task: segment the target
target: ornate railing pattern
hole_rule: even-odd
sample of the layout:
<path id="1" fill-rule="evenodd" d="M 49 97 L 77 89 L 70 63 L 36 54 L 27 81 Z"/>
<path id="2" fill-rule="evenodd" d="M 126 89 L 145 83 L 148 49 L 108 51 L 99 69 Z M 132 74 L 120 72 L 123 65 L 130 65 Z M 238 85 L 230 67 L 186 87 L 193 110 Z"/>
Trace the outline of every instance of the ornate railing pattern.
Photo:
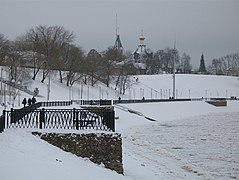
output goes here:
<path id="1" fill-rule="evenodd" d="M 20 128 L 28 128 L 51 129 L 77 129 L 75 130 L 84 129 L 91 129 L 111 131 L 115 131 L 114 116 L 114 111 L 112 107 L 92 108 L 87 108 L 82 109 L 41 109 L 30 110 L 28 109 L 11 109 L 11 111 L 4 111 L 3 116 L 5 123 L 5 128 L 13 128 L 11 127 Z"/>

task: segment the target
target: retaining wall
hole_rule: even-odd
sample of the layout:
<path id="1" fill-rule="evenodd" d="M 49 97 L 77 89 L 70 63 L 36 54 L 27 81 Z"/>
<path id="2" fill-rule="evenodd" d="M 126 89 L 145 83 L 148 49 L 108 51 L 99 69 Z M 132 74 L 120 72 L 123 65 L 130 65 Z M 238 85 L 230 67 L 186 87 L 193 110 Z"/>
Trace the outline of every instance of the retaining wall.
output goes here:
<path id="1" fill-rule="evenodd" d="M 103 164 L 107 168 L 115 171 L 120 174 L 123 174 L 122 153 L 122 139 L 120 134 L 116 133 L 112 133 L 106 134 L 104 133 L 72 134 L 44 133 L 34 132 L 31 134 L 39 136 L 42 139 L 53 145 L 58 147 L 65 151 L 70 152 L 76 155 L 85 158 L 89 158 L 93 162 L 97 164 Z"/>
<path id="2" fill-rule="evenodd" d="M 206 102 L 217 107 L 226 106 L 227 106 L 227 101 L 225 100 L 213 100 L 215 101 L 211 100 L 212 101 L 208 101 Z"/>

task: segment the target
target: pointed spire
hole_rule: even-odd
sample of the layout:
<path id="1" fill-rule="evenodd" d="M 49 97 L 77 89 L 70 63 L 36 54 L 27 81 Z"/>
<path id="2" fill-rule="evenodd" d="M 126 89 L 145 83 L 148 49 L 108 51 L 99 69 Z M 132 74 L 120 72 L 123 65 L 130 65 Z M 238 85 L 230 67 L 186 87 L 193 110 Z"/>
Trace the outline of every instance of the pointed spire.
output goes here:
<path id="1" fill-rule="evenodd" d="M 116 49 L 122 51 L 123 49 L 122 43 L 121 43 L 119 30 L 118 23 L 118 17 L 116 12 L 116 39 L 114 47 Z"/>
<path id="2" fill-rule="evenodd" d="M 122 50 L 123 48 L 120 38 L 120 34 L 118 32 L 115 43 L 114 48 L 118 50 Z"/>
<path id="3" fill-rule="evenodd" d="M 118 25 L 118 17 L 116 12 L 116 39 L 117 37 L 119 32 Z"/>

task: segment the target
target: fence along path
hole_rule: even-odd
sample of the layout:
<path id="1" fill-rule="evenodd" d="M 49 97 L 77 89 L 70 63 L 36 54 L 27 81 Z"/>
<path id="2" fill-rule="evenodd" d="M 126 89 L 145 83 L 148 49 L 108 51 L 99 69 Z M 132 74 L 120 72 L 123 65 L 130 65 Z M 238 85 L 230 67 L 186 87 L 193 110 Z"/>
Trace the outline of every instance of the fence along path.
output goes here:
<path id="1" fill-rule="evenodd" d="M 59 102 L 45 102 L 44 103 L 40 102 L 35 104 L 31 106 L 20 109 L 12 109 L 9 111 L 3 111 L 3 115 L 0 118 L 0 133 L 6 128 L 10 128 L 14 127 L 21 128 L 28 128 L 51 129 L 77 129 L 75 130 L 84 129 L 91 129 L 111 131 L 115 131 L 114 113 L 114 109 L 110 106 L 106 107 L 84 107 L 84 109 L 47 109 L 41 108 L 43 109 L 36 109 L 43 105 L 46 106 L 64 106 L 69 105 L 73 102 L 69 101 Z"/>
<path id="2" fill-rule="evenodd" d="M 94 122 L 95 126 L 92 126 L 92 122 L 91 124 L 92 128 L 104 129 L 102 125 L 100 124 L 106 124 L 106 125 L 109 129 L 113 131 L 115 130 L 114 113 L 114 109 L 109 109 L 109 108 L 112 104 L 117 105 L 115 104 L 136 103 L 148 103 L 161 102 L 182 101 L 198 101 L 219 100 L 239 100 L 239 99 L 235 97 L 230 97 L 232 98 L 211 98 L 205 99 L 201 98 L 185 99 L 155 99 L 133 100 L 112 100 L 114 101 L 108 100 L 82 100 L 64 101 L 42 102 L 40 102 L 30 106 L 31 107 L 22 108 L 22 110 L 25 109 L 25 110 L 18 114 L 18 119 L 22 119 L 19 117 L 25 118 L 32 110 L 30 109 L 34 109 L 35 112 L 38 112 L 37 108 L 44 106 L 44 107 L 55 106 L 66 106 L 71 105 L 73 101 L 74 102 L 80 105 L 110 105 L 106 111 L 105 109 L 107 115 L 105 115 L 101 114 L 100 118 L 102 119 L 102 123 L 98 123 L 99 125 L 95 125 L 98 124 Z M 77 112 L 75 116 L 76 118 L 77 116 L 76 123 L 80 122 L 79 123 L 79 128 L 91 128 L 89 122 L 93 120 L 89 120 L 91 119 L 95 119 L 95 122 L 97 122 L 96 117 L 96 115 L 101 113 L 94 113 L 94 112 L 92 108 L 87 110 L 93 114 L 87 114 L 86 119 L 82 119 L 84 113 L 82 108 L 81 112 Z M 3 132 L 4 128 L 8 128 L 11 121 L 9 121 L 4 114 L 0 117 L 0 133 Z M 60 128 L 61 126 L 65 128 L 73 128 L 72 123 L 67 123 L 67 125 L 63 125 L 65 126 L 59 124 L 54 126 Z M 59 118 L 59 112 L 52 116 L 52 117 L 56 119 L 57 115 Z M 68 113 L 64 112 L 61 116 L 64 118 Z M 22 124 L 21 126 L 31 126 L 26 124 L 24 125 Z M 40 124 L 40 120 L 35 123 Z M 73 127 L 77 129 L 78 125 Z M 45 127 L 53 127 L 49 125 Z M 56 122 L 60 122 L 59 119 L 58 121 L 54 121 Z M 18 126 L 20 126 L 21 125 L 19 123 Z M 87 111 L 86 107 L 84 107 Z M 101 107 L 101 109 L 103 108 L 105 107 Z M 88 123 L 85 121 L 89 121 Z M 40 116 L 40 112 L 39 115 L 37 116 Z M 6 113 L 8 113 L 7 110 Z M 37 124 L 36 127 L 38 127 Z"/>

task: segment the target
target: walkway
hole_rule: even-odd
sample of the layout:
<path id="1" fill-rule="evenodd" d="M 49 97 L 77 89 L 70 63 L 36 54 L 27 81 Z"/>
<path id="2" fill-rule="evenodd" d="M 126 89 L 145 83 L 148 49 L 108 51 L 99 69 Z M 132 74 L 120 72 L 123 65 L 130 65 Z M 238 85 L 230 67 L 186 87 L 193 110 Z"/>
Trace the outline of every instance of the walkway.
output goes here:
<path id="1" fill-rule="evenodd" d="M 11 86 L 24 92 L 28 94 L 33 96 L 34 94 L 34 92 L 28 89 L 20 84 L 16 84 L 10 81 L 6 80 L 0 78 L 0 82 L 4 83 Z M 43 96 L 38 94 L 36 97 L 45 97 Z"/>

